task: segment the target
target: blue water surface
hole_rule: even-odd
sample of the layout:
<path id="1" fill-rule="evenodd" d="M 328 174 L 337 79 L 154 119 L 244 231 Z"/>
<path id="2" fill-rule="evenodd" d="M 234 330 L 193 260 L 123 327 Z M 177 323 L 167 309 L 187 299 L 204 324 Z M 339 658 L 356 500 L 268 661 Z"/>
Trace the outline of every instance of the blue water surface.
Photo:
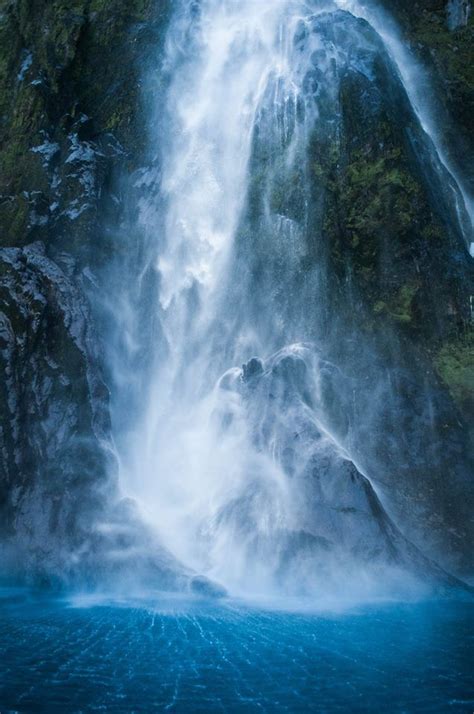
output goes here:
<path id="1" fill-rule="evenodd" d="M 246 605 L 237 601 L 211 602 L 160 597 L 142 601 L 116 602 L 87 599 L 55 600 L 16 591 L 3 591 L 0 596 L 0 714 L 9 712 L 36 713 L 105 712 L 131 714 L 135 712 L 345 712 L 473 712 L 474 604 L 463 602 L 441 602 L 375 605 L 337 612 L 298 612 Z"/>

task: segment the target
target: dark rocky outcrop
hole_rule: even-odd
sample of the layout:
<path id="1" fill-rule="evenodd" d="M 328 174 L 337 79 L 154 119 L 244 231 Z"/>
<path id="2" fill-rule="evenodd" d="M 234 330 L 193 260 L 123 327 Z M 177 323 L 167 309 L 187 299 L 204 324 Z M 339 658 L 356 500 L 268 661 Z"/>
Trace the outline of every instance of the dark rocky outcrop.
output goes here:
<path id="1" fill-rule="evenodd" d="M 7 413 L 2 415 L 2 500 L 5 508 L 2 524 L 9 531 L 22 524 L 18 512 L 30 510 L 30 517 L 24 519 L 33 527 L 43 520 L 65 536 L 67 530 L 74 532 L 77 508 L 87 509 L 102 498 L 101 491 L 110 469 L 107 454 L 112 458 L 107 390 L 100 376 L 97 344 L 91 323 L 90 311 L 80 289 L 68 275 L 75 267 L 68 261 L 62 269 L 46 256 L 42 244 L 34 244 L 29 247 L 2 249 L 1 258 L 2 372 L 7 378 L 2 382 L 3 400 Z M 70 509 L 66 508 L 62 496 L 63 488 L 70 498 Z M 76 489 L 83 490 L 89 502 L 74 495 Z"/>
<path id="2" fill-rule="evenodd" d="M 142 75 L 147 54 L 159 53 L 169 4 L 150 0 L 102 2 L 98 0 L 54 1 L 4 0 L 0 3 L 0 245 L 4 247 L 0 256 L 1 386 L 0 415 L 0 522 L 2 546 L 2 574 L 48 583 L 90 586 L 108 580 L 136 586 L 185 587 L 191 577 L 158 544 L 130 503 L 122 500 L 116 484 L 116 460 L 110 434 L 109 395 L 102 375 L 101 344 L 86 295 L 101 291 L 93 270 L 114 253 L 103 225 L 120 213 L 120 189 L 111 190 L 117 177 L 137 168 L 144 143 Z"/>
<path id="3" fill-rule="evenodd" d="M 44 238 L 48 251 L 55 248 L 68 251 L 89 265 L 106 259 L 112 250 L 103 227 L 110 212 L 116 215 L 120 208 L 120 196 L 111 189 L 115 178 L 139 165 L 146 138 L 143 121 L 147 101 L 141 85 L 148 57 L 158 57 L 164 35 L 163 28 L 169 11 L 167 2 L 151 0 L 101 2 L 97 0 L 77 0 L 68 4 L 61 0 L 21 1 L 3 0 L 0 4 L 0 224 L 0 244 L 20 246 Z"/>

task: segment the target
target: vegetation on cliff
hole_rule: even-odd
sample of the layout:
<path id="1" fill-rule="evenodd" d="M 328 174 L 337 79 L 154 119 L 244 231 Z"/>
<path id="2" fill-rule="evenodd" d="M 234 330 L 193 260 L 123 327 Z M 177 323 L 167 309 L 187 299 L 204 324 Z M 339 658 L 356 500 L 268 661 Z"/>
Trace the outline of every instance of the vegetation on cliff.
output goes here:
<path id="1" fill-rule="evenodd" d="M 87 256 L 89 263 L 99 257 L 104 241 L 101 237 L 101 214 L 110 197 L 104 189 L 111 184 L 112 177 L 133 169 L 140 160 L 146 134 L 142 122 L 145 100 L 142 84 L 143 64 L 151 53 L 158 52 L 163 39 L 162 28 L 168 13 L 167 3 L 158 3 L 154 0 L 76 0 L 67 3 L 62 0 L 20 1 L 2 0 L 0 4 L 0 245 L 24 245 L 36 239 L 43 239 L 49 248 L 54 244 L 60 249 Z"/>

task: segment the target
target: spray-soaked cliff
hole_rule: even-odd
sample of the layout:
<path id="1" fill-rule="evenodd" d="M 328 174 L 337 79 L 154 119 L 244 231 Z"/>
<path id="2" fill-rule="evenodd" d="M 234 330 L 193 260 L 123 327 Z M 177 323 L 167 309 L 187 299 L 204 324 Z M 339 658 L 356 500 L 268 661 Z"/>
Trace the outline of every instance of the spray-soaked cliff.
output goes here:
<path id="1" fill-rule="evenodd" d="M 41 559 L 44 577 L 86 578 L 99 561 L 105 579 L 137 570 L 144 581 L 183 588 L 195 569 L 237 587 L 253 582 L 294 591 L 319 589 L 322 579 L 336 588 L 342 571 L 356 578 L 399 580 L 401 574 L 441 577 L 426 555 L 459 574 L 471 572 L 473 485 L 468 421 L 472 411 L 472 271 L 468 249 L 472 238 L 469 115 L 472 87 L 468 71 L 472 20 L 467 12 L 440 3 L 396 4 L 388 16 L 380 3 L 329 2 L 265 4 L 201 2 L 103 4 L 85 1 L 67 9 L 60 3 L 4 2 L 1 31 L 10 40 L 2 51 L 1 197 L 2 257 L 2 514 L 3 538 L 14 558 L 19 546 L 31 575 Z M 146 505 L 146 528 L 132 504 L 120 500 L 124 489 Z M 163 541 L 185 567 L 161 550 Z"/>

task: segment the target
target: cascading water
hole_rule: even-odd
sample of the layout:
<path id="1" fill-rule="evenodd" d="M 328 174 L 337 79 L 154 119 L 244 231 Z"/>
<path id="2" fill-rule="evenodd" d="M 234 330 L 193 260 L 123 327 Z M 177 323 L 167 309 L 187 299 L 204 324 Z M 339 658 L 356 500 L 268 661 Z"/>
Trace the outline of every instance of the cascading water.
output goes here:
<path id="1" fill-rule="evenodd" d="M 0 635 L 0 712 L 179 712 L 192 714 L 279 712 L 465 712 L 473 710 L 474 559 L 474 482 L 471 453 L 474 266 L 467 252 L 472 240 L 472 177 L 463 182 L 462 152 L 474 149 L 467 137 L 469 101 L 470 0 L 311 0 L 149 0 L 49 2 L 0 2 L 1 63 L 0 189 L 0 354 Z M 388 14 L 392 7 L 424 56 L 433 51 L 433 86 Z"/>
<path id="2" fill-rule="evenodd" d="M 191 18 L 179 14 L 169 37 L 168 61 L 172 67 L 172 81 L 168 96 L 168 111 L 172 119 L 164 151 L 161 187 L 166 207 L 165 241 L 159 250 L 157 265 L 160 276 L 159 307 L 168 348 L 167 360 L 158 365 L 148 411 L 144 421 L 145 445 L 138 446 L 138 462 L 132 463 L 131 472 L 140 475 L 141 494 L 151 506 L 150 514 L 158 522 L 165 541 L 179 557 L 197 569 L 220 571 L 227 556 L 222 551 L 217 563 L 204 563 L 208 543 L 203 531 L 210 530 L 222 507 L 247 489 L 251 473 L 258 474 L 274 491 L 277 511 L 286 500 L 284 476 L 269 456 L 251 447 L 244 413 L 237 394 L 225 394 L 234 424 L 224 432 L 218 410 L 224 408 L 221 390 L 214 387 L 217 378 L 236 359 L 249 356 L 261 346 L 249 320 L 247 329 L 229 337 L 235 315 L 228 311 L 222 289 L 232 270 L 232 246 L 246 198 L 248 166 L 257 114 L 264 104 L 281 123 L 283 140 L 293 129 L 298 89 L 291 75 L 289 47 L 294 29 L 283 26 L 286 17 L 294 27 L 298 19 L 289 12 L 289 3 L 263 4 L 250 1 L 241 3 L 210 3 Z M 183 40 L 188 32 L 193 34 L 193 52 L 183 56 Z M 264 509 L 261 522 L 278 515 Z M 226 340 L 217 350 L 215 341 Z"/>
<path id="3" fill-rule="evenodd" d="M 372 487 L 352 462 L 358 462 L 357 427 L 331 394 L 336 384 L 349 398 L 353 391 L 350 377 L 325 356 L 333 340 L 327 297 L 326 248 L 319 238 L 324 187 L 314 186 L 309 148 L 315 137 L 323 144 L 337 143 L 341 133 L 340 78 L 352 71 L 374 82 L 375 57 L 382 58 L 403 80 L 409 101 L 416 102 L 396 39 L 384 37 L 381 19 L 359 2 L 205 0 L 178 4 L 169 31 L 165 64 L 170 81 L 166 97 L 164 132 L 160 137 L 162 172 L 157 193 L 142 207 L 141 220 L 150 249 L 148 258 L 159 280 L 152 308 L 161 327 L 142 416 L 122 450 L 122 477 L 127 490 L 137 498 L 169 549 L 187 565 L 222 582 L 234 592 L 318 592 L 335 590 L 343 572 L 366 594 L 383 572 L 393 583 L 407 563 L 423 567 L 420 555 L 407 543 L 385 513 Z M 449 178 L 461 233 L 467 236 L 468 200 L 427 123 L 423 107 L 416 109 L 418 140 L 431 149 L 433 172 Z M 164 216 L 157 229 L 157 212 Z"/>

